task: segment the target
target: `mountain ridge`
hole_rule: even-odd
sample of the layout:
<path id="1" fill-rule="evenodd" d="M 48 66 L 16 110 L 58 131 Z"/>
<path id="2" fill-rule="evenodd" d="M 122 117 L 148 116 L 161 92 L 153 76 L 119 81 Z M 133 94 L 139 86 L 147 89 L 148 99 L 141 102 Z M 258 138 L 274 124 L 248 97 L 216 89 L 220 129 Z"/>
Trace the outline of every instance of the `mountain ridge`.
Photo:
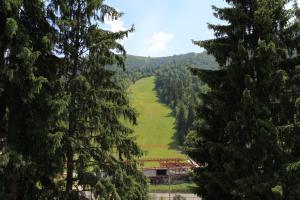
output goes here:
<path id="1" fill-rule="evenodd" d="M 126 69 L 129 70 L 137 68 L 141 68 L 143 66 L 147 65 L 147 67 L 156 68 L 161 66 L 162 65 L 170 64 L 179 65 L 192 65 L 193 67 L 197 67 L 205 69 L 217 69 L 218 65 L 214 57 L 210 55 L 205 52 L 198 53 L 192 52 L 188 53 L 162 57 L 149 57 L 133 55 L 127 55 L 127 57 L 125 61 Z"/>
<path id="2" fill-rule="evenodd" d="M 194 51 L 189 53 L 176 55 L 164 57 L 148 57 L 132 55 L 127 55 L 125 62 L 125 70 L 119 67 L 113 65 L 111 69 L 116 72 L 115 81 L 119 85 L 124 88 L 128 88 L 129 85 L 142 78 L 153 76 L 157 75 L 157 72 L 162 68 L 169 68 L 170 70 L 175 67 L 175 68 L 179 68 L 183 69 L 188 67 L 193 68 L 198 68 L 202 69 L 215 70 L 219 68 L 219 66 L 213 56 L 207 54 L 207 52 L 195 53 Z"/>

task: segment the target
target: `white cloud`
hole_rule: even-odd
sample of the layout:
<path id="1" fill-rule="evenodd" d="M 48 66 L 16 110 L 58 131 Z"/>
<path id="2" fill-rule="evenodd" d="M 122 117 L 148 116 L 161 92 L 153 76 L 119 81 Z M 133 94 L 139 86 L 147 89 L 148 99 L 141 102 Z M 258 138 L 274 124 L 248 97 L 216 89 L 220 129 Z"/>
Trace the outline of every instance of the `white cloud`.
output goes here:
<path id="1" fill-rule="evenodd" d="M 155 33 L 150 37 L 145 40 L 144 41 L 145 44 L 148 45 L 148 50 L 151 52 L 159 53 L 160 52 L 165 52 L 169 49 L 168 48 L 167 46 L 174 37 L 174 34 L 172 33 L 168 33 L 161 31 L 156 33 Z"/>
<path id="2" fill-rule="evenodd" d="M 124 25 L 120 18 L 116 20 L 107 19 L 105 20 L 105 24 L 109 26 L 110 27 L 110 31 L 115 32 L 128 30 L 124 27 Z"/>
<path id="3" fill-rule="evenodd" d="M 109 30 L 113 32 L 124 31 L 129 30 L 129 28 L 126 28 L 124 25 L 123 21 L 119 18 L 115 20 L 109 19 L 111 18 L 106 18 L 104 22 L 108 27 Z M 129 32 L 128 37 L 121 39 L 123 40 L 119 40 L 117 41 L 123 45 L 125 45 L 125 44 L 132 35 L 134 33 L 130 33 Z"/>

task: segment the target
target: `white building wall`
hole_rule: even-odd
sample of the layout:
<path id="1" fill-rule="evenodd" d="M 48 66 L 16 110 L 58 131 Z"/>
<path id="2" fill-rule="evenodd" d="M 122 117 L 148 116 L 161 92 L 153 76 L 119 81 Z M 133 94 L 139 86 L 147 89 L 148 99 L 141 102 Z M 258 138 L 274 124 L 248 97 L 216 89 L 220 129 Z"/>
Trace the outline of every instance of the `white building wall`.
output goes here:
<path id="1" fill-rule="evenodd" d="M 152 169 L 145 169 L 147 170 L 143 170 L 144 175 L 147 177 L 152 177 L 156 176 L 156 170 Z"/>

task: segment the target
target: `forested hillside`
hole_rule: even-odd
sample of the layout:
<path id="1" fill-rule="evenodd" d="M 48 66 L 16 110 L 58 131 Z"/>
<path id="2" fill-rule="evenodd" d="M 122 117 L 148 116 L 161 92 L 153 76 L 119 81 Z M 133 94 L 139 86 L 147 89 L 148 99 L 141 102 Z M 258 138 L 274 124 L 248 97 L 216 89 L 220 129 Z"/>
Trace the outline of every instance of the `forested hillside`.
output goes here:
<path id="1" fill-rule="evenodd" d="M 194 120 L 195 112 L 195 107 L 200 103 L 199 94 L 208 88 L 196 77 L 192 75 L 190 69 L 185 66 L 177 65 L 164 65 L 157 70 L 156 77 L 156 88 L 159 97 L 162 102 L 170 106 L 173 110 L 173 114 L 176 119 L 176 135 L 180 145 L 182 145 L 185 137 Z"/>
<path id="2" fill-rule="evenodd" d="M 176 118 L 176 128 L 179 144 L 182 145 L 186 134 L 194 121 L 195 111 L 195 107 L 199 102 L 199 94 L 206 88 L 197 77 L 192 75 L 190 69 L 195 68 L 214 70 L 218 69 L 218 65 L 216 62 L 214 57 L 209 55 L 205 52 L 201 53 L 191 53 L 166 57 L 157 58 L 134 56 L 128 56 L 125 62 L 126 66 L 126 70 L 116 69 L 117 73 L 116 79 L 117 83 L 126 88 L 131 84 L 144 77 L 155 76 L 155 88 L 160 99 L 164 103 L 168 105 L 172 108 L 174 117 Z"/>
<path id="3" fill-rule="evenodd" d="M 126 70 L 115 68 L 116 74 L 115 81 L 126 88 L 140 79 L 145 77 L 154 76 L 156 77 L 155 88 L 159 97 L 162 102 L 167 104 L 172 108 L 174 117 L 176 118 L 176 128 L 179 144 L 182 145 L 186 134 L 193 122 L 195 113 L 195 107 L 199 102 L 199 95 L 205 87 L 197 77 L 192 75 L 190 69 L 195 68 L 214 70 L 218 69 L 218 65 L 216 62 L 214 57 L 205 52 L 201 53 L 191 53 L 166 57 L 156 58 L 136 56 L 128 56 L 125 62 Z"/>
<path id="4" fill-rule="evenodd" d="M 167 66 L 171 67 L 178 66 L 184 67 L 186 66 L 195 67 L 199 67 L 203 69 L 217 69 L 218 65 L 215 60 L 213 56 L 208 55 L 208 54 L 204 52 L 202 53 L 191 53 L 166 57 L 145 57 L 129 55 L 128 56 L 125 62 L 125 70 L 113 66 L 113 68 L 116 72 L 115 80 L 124 88 L 128 88 L 129 85 L 142 78 L 151 76 L 155 75 L 162 66 Z"/>

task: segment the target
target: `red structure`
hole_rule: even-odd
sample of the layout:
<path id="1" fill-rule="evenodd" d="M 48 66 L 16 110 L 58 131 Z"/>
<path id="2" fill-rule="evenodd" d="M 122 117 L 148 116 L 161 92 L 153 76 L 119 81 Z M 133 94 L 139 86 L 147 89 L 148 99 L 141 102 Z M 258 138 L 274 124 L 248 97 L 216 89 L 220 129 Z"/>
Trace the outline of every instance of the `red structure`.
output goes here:
<path id="1" fill-rule="evenodd" d="M 190 160 L 192 159 L 185 160 L 187 159 L 179 158 L 158 158 L 156 159 L 143 159 L 136 161 L 139 163 L 143 166 L 144 166 L 144 163 L 149 162 L 158 162 L 160 167 L 159 168 L 177 169 L 184 169 L 188 168 L 189 169 L 193 169 L 198 167 L 199 166 Z"/>

